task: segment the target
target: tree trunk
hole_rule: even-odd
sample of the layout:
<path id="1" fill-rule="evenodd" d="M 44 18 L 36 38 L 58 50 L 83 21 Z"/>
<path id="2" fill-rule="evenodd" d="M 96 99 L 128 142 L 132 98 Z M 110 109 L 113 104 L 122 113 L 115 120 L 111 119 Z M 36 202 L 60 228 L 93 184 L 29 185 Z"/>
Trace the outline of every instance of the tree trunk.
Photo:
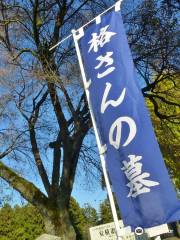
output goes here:
<path id="1" fill-rule="evenodd" d="M 180 221 L 177 221 L 176 224 L 177 231 L 177 235 L 180 239 Z"/>
<path id="2" fill-rule="evenodd" d="M 46 216 L 43 214 L 46 233 L 57 236 L 62 238 L 62 240 L 74 240 L 76 239 L 76 235 L 73 227 L 70 221 L 69 215 L 69 211 L 66 209 L 53 209 L 51 210 L 47 210 L 46 212 Z"/>
<path id="3" fill-rule="evenodd" d="M 58 203 L 56 199 L 55 201 L 55 196 L 53 196 L 49 199 L 33 184 L 20 176 L 11 169 L 1 162 L 0 163 L 0 177 L 6 181 L 15 189 L 20 193 L 22 197 L 23 197 L 38 209 L 42 216 L 43 216 L 46 230 L 47 233 L 53 235 L 58 236 L 62 238 L 62 240 L 76 240 L 76 235 L 74 229 L 70 221 L 69 213 L 68 208 L 68 199 L 64 197 L 63 192 L 60 198 L 59 196 Z"/>

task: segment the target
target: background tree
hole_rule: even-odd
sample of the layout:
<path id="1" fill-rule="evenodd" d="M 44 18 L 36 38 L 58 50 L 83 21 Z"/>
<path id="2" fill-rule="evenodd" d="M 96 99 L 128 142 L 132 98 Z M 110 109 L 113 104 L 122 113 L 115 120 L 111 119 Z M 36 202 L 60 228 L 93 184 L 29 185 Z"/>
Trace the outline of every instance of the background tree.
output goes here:
<path id="1" fill-rule="evenodd" d="M 99 224 L 103 224 L 113 222 L 113 218 L 111 208 L 110 203 L 108 198 L 106 198 L 101 204 L 100 202 L 99 219 Z M 116 201 L 115 202 L 116 207 L 118 216 L 119 221 L 121 219 L 121 215 Z"/>
<path id="2" fill-rule="evenodd" d="M 108 223 L 113 221 L 113 217 L 111 211 L 110 204 L 108 199 L 105 199 L 100 205 L 100 223 L 103 224 Z"/>
<path id="3" fill-rule="evenodd" d="M 77 240 L 81 240 L 86 239 L 86 220 L 82 210 L 77 202 L 74 198 L 71 198 L 70 203 L 70 208 L 69 210 L 72 223 L 76 232 L 76 238 Z"/>
<path id="4" fill-rule="evenodd" d="M 87 225 L 91 226 L 91 227 L 96 225 L 98 222 L 98 217 L 99 219 L 96 209 L 92 207 L 89 203 L 87 203 L 85 204 L 84 205 L 82 209 L 83 214 L 85 218 L 85 222 L 86 220 Z"/>
<path id="5" fill-rule="evenodd" d="M 10 205 L 6 204 L 0 210 L 0 240 L 12 240 L 16 239 L 21 240 L 27 239 L 28 240 L 33 240 L 35 239 L 45 231 L 44 228 L 43 219 L 41 215 L 39 213 L 37 209 L 29 204 L 23 207 L 15 206 L 13 209 Z"/>
<path id="6" fill-rule="evenodd" d="M 27 0 L 23 1 L 9 0 L 0 0 L 0 48 L 3 58 L 4 65 L 0 64 L 0 77 L 2 104 L 0 108 L 4 110 L 0 116 L 1 125 L 0 136 L 0 176 L 22 195 L 26 200 L 38 208 L 44 219 L 46 229 L 48 233 L 64 236 L 70 240 L 76 237 L 70 221 L 68 209 L 78 163 L 86 170 L 88 165 L 93 177 L 98 175 L 97 171 L 92 170 L 92 166 L 99 170 L 99 162 L 94 151 L 94 142 L 92 138 L 85 138 L 91 127 L 91 123 L 87 104 L 79 75 L 72 39 L 50 52 L 48 49 L 69 33 L 72 28 L 77 28 L 110 5 L 115 1 L 103 1 L 97 2 L 93 1 L 55 0 Z M 163 124 L 171 122 L 170 128 L 179 122 L 179 113 L 172 114 L 162 109 L 162 105 L 172 109 L 179 108 L 180 104 L 173 96 L 169 97 L 167 88 L 163 93 L 157 90 L 159 85 L 171 81 L 173 94 L 178 89 L 174 80 L 177 73 L 177 19 L 178 1 L 144 0 L 135 5 L 130 1 L 124 1 L 122 8 L 123 15 L 133 56 L 139 75 L 140 85 L 144 96 L 150 100 L 155 114 Z M 176 161 L 171 157 L 172 164 L 176 167 Z M 42 181 L 43 187 L 39 184 L 38 178 Z"/>
<path id="7" fill-rule="evenodd" d="M 71 220 L 73 225 L 76 232 L 76 239 L 79 240 L 88 240 L 89 230 L 89 228 L 95 226 L 99 223 L 98 218 L 99 220 L 98 214 L 95 208 L 94 208 L 89 204 L 83 204 L 85 205 L 81 208 L 77 202 L 74 198 L 71 198 L 70 203 L 70 208 L 69 208 Z"/>
<path id="8" fill-rule="evenodd" d="M 179 174 L 180 170 L 180 164 L 179 160 L 180 156 L 180 144 L 179 146 L 180 138 L 180 127 L 178 123 L 178 118 L 176 117 L 180 115 L 180 113 L 179 109 L 177 106 L 173 107 L 168 106 L 167 104 L 162 104 L 161 100 L 157 100 L 157 103 L 159 107 L 160 105 L 162 115 L 163 114 L 167 114 L 173 118 L 174 115 L 176 123 L 174 122 L 165 120 L 161 121 L 155 114 L 153 110 L 153 105 L 151 101 L 150 100 L 146 102 L 150 111 L 156 134 L 165 161 L 169 171 L 170 176 L 172 177 L 172 181 L 175 185 L 177 189 L 177 193 L 180 188 L 180 178 Z M 166 99 L 173 99 L 178 103 L 180 97 L 178 89 L 180 88 L 180 83 L 178 78 L 174 77 L 174 79 L 175 87 L 172 82 L 167 79 L 166 83 L 164 82 L 160 83 L 156 88 L 157 89 L 155 90 L 160 92 L 163 97 L 164 94 Z M 176 91 L 174 90 L 176 87 Z"/>
<path id="9" fill-rule="evenodd" d="M 6 203 L 0 210 L 0 240 L 12 240 L 16 239 L 21 240 L 34 240 L 39 236 L 44 233 L 45 229 L 44 228 L 43 218 L 37 209 L 33 205 L 29 204 L 22 206 L 17 205 L 13 207 Z M 89 227 L 96 226 L 98 218 L 96 210 L 88 204 L 85 204 L 82 209 L 75 199 L 71 198 L 70 202 L 70 206 L 69 210 L 72 223 L 76 232 L 76 240 L 88 240 L 88 235 Z"/>
<path id="10" fill-rule="evenodd" d="M 180 100 L 179 96 L 180 82 L 178 68 L 179 64 L 178 41 L 178 14 L 179 6 L 178 1 L 162 1 L 152 0 L 150 1 L 142 1 L 142 4 L 131 13 L 125 20 L 129 37 L 129 41 L 133 55 L 134 60 L 139 76 L 139 84 L 142 89 L 142 93 L 146 99 L 149 108 L 151 112 L 153 122 L 158 140 L 160 144 L 162 152 L 170 174 L 174 179 L 177 189 L 179 189 L 180 185 L 179 186 L 180 177 L 178 173 L 180 170 L 179 159 L 180 137 L 179 133 L 180 113 Z"/>

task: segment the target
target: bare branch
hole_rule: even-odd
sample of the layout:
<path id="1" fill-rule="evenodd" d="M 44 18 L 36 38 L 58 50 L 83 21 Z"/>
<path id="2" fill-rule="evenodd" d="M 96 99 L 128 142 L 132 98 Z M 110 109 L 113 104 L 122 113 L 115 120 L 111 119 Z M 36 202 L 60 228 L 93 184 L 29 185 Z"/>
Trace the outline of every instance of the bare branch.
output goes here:
<path id="1" fill-rule="evenodd" d="M 12 60 L 14 61 L 18 59 L 23 53 L 29 53 L 36 57 L 37 57 L 36 51 L 35 53 L 33 50 L 27 48 L 25 49 L 21 49 L 16 56 L 14 56 Z"/>
<path id="2" fill-rule="evenodd" d="M 58 97 L 55 87 L 56 86 L 52 83 L 48 83 L 48 87 L 51 98 L 51 101 L 56 115 L 59 126 L 61 130 L 62 139 L 63 143 L 67 146 L 69 133 L 68 132 L 68 128 L 67 121 L 62 110 Z"/>
<path id="3" fill-rule="evenodd" d="M 89 0 L 85 0 L 73 13 L 64 20 L 64 24 L 65 23 L 70 20 L 73 16 L 79 12 L 82 8 Z"/>

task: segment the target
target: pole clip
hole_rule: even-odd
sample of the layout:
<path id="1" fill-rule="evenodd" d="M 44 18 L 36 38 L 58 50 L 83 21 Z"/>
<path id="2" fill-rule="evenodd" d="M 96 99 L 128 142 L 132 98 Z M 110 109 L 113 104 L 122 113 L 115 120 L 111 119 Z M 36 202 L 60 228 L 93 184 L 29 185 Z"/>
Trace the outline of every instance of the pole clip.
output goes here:
<path id="1" fill-rule="evenodd" d="M 107 149 L 107 145 L 105 144 L 101 146 L 99 150 L 100 155 L 104 155 L 106 153 Z"/>
<path id="2" fill-rule="evenodd" d="M 75 39 L 78 40 L 82 37 L 84 36 L 84 31 L 83 27 L 79 28 L 78 30 L 74 30 L 73 28 L 72 33 L 73 34 Z"/>
<path id="3" fill-rule="evenodd" d="M 116 2 L 115 7 L 115 12 L 116 12 L 120 11 L 121 5 L 122 0 L 118 0 L 120 1 Z"/>

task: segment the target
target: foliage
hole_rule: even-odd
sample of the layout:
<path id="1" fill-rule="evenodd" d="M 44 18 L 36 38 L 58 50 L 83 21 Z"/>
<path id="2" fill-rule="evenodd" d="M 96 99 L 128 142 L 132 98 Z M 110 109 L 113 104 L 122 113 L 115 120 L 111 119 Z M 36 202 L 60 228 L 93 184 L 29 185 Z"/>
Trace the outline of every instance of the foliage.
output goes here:
<path id="1" fill-rule="evenodd" d="M 70 203 L 70 207 L 69 209 L 71 220 L 76 232 L 76 239 L 79 240 L 84 240 L 88 239 L 88 234 L 89 228 L 98 224 L 98 215 L 96 209 L 92 208 L 90 204 L 86 204 L 81 208 L 75 199 L 71 197 Z"/>
<path id="2" fill-rule="evenodd" d="M 171 107 L 167 104 L 163 104 L 160 98 L 157 102 L 161 109 L 161 115 L 168 114 L 177 121 L 169 121 L 158 118 L 154 113 L 153 104 L 151 99 L 147 101 L 147 105 L 150 111 L 157 138 L 167 166 L 170 175 L 177 189 L 180 189 L 180 174 L 179 176 L 180 168 L 180 127 L 177 117 L 180 116 L 180 109 L 176 106 L 171 106 Z M 156 87 L 154 91 L 156 92 L 160 92 L 162 97 L 163 96 L 168 100 L 173 98 L 176 103 L 180 102 L 180 93 L 179 91 L 180 87 L 180 83 L 178 78 L 176 75 L 164 84 L 164 82 L 160 82 Z"/>
<path id="3" fill-rule="evenodd" d="M 107 198 L 105 201 L 100 204 L 100 212 L 101 220 L 100 220 L 102 224 L 108 223 L 113 221 L 113 217 L 111 212 L 109 200 Z"/>
<path id="4" fill-rule="evenodd" d="M 85 233 L 86 229 L 85 230 L 86 223 L 85 218 L 83 214 L 83 212 L 76 200 L 73 198 L 71 198 L 70 203 L 70 209 L 69 209 L 71 220 L 76 232 L 76 236 L 77 240 L 81 240 L 84 238 L 86 231 Z"/>
<path id="5" fill-rule="evenodd" d="M 101 224 L 110 223 L 108 222 L 113 222 L 113 218 L 111 208 L 110 203 L 107 197 L 100 205 L 100 211 L 99 218 L 100 216 L 99 223 Z M 118 219 L 121 219 L 121 216 L 120 211 L 115 198 L 114 197 L 115 201 L 115 204 L 118 216 Z"/>
<path id="6" fill-rule="evenodd" d="M 42 216 L 37 209 L 30 204 L 25 205 L 21 207 L 17 205 L 12 208 L 9 204 L 5 204 L 0 210 L 0 240 L 12 240 L 16 239 L 21 240 L 33 240 L 37 237 L 45 232 L 45 230 Z M 113 221 L 112 215 L 110 207 L 109 200 L 105 199 L 100 205 L 100 210 L 99 215 L 95 209 L 90 204 L 86 204 L 81 208 L 78 203 L 74 198 L 71 198 L 70 203 L 70 207 L 69 209 L 71 220 L 76 232 L 76 240 L 88 240 L 89 228 L 97 225 L 102 224 L 108 223 Z"/>
<path id="7" fill-rule="evenodd" d="M 96 225 L 98 222 L 98 215 L 96 209 L 94 208 L 89 204 L 85 204 L 83 208 L 82 209 L 83 214 L 85 218 L 86 223 L 90 226 L 91 226 L 91 227 Z"/>
<path id="8" fill-rule="evenodd" d="M 16 206 L 12 209 L 10 205 L 6 204 L 0 210 L 0 240 L 12 240 L 16 239 L 21 240 L 33 240 L 44 232 L 44 226 L 42 216 L 41 216 L 36 208 L 29 204 L 25 206 L 22 207 Z"/>
<path id="9" fill-rule="evenodd" d="M 45 232 L 42 215 L 41 216 L 36 208 L 29 204 L 25 206 L 16 206 L 12 208 L 9 204 L 5 204 L 0 210 L 0 240 L 12 240 L 16 239 L 21 240 L 34 240 L 38 236 Z M 85 204 L 83 208 L 81 208 L 75 199 L 71 197 L 70 205 L 70 209 L 69 209 L 71 220 L 76 232 L 76 240 L 87 240 L 89 228 L 98 224 L 98 215 L 95 209 L 89 204 Z"/>

